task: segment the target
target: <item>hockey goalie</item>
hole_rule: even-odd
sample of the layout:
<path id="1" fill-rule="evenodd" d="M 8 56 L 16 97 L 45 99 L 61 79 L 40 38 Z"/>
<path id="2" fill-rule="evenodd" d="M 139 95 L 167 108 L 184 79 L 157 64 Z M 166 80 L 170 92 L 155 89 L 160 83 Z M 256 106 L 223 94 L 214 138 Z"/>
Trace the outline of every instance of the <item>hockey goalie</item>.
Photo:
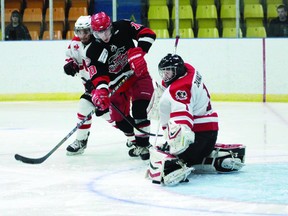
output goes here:
<path id="1" fill-rule="evenodd" d="M 187 177 L 191 172 L 206 173 L 226 173 L 240 170 L 244 166 L 245 150 L 245 146 L 238 144 L 227 145 L 223 144 L 216 144 L 218 132 L 218 114 L 213 110 L 208 90 L 203 82 L 201 74 L 191 65 L 184 62 L 182 58 L 178 55 L 169 54 L 160 61 L 158 67 L 159 73 L 162 79 L 162 83 L 165 88 L 159 87 L 155 90 L 150 104 L 148 108 L 148 114 L 151 119 L 159 118 L 164 134 L 166 142 L 163 146 L 155 146 L 150 148 L 150 162 L 147 171 L 147 176 L 153 183 L 157 183 L 165 185 L 175 185 L 179 183 L 188 181 Z"/>

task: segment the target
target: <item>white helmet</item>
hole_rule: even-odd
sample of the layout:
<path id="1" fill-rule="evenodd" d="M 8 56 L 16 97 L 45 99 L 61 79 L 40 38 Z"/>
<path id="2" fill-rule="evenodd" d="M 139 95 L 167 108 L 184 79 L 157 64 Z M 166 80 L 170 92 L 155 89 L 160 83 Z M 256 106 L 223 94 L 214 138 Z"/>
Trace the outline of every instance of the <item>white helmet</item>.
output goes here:
<path id="1" fill-rule="evenodd" d="M 74 30 L 77 31 L 75 30 L 90 29 L 91 27 L 91 16 L 80 16 L 75 23 L 75 25 Z"/>

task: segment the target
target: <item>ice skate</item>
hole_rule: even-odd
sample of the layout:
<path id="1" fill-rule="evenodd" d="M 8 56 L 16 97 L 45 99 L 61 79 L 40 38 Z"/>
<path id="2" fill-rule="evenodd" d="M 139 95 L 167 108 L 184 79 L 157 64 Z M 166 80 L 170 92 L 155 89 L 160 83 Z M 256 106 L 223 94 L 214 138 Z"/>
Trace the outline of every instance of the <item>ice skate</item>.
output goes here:
<path id="1" fill-rule="evenodd" d="M 66 148 L 67 152 L 66 154 L 69 156 L 78 155 L 83 154 L 85 149 L 87 148 L 88 137 L 84 140 L 77 140 L 77 139 L 71 144 Z M 89 137 L 89 132 L 88 135 Z"/>
<path id="2" fill-rule="evenodd" d="M 151 146 L 151 145 L 144 147 L 139 146 L 135 145 L 132 149 L 129 150 L 128 155 L 132 157 L 136 157 L 140 156 L 142 160 L 148 160 L 150 157 L 149 149 Z"/>
<path id="3" fill-rule="evenodd" d="M 129 148 L 133 147 L 136 143 L 136 139 L 135 141 L 134 135 L 127 138 L 126 146 Z"/>

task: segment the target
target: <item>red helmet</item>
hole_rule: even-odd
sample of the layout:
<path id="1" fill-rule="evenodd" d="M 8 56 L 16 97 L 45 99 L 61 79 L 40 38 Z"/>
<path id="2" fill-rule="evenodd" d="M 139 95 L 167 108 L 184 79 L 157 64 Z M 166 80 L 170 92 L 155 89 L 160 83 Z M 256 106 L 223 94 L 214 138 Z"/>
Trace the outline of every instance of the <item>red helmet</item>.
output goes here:
<path id="1" fill-rule="evenodd" d="M 107 29 L 111 24 L 111 20 L 109 16 L 104 12 L 99 12 L 99 13 L 92 15 L 91 20 L 91 26 L 94 32 L 95 31 L 102 31 Z"/>

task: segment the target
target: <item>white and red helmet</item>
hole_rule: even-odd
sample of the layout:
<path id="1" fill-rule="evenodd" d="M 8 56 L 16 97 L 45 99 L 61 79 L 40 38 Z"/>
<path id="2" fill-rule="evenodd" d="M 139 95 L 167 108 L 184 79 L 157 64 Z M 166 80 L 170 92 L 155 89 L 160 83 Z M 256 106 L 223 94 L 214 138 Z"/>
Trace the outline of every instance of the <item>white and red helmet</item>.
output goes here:
<path id="1" fill-rule="evenodd" d="M 111 20 L 109 16 L 104 12 L 99 12 L 99 13 L 92 15 L 91 20 L 91 27 L 93 31 L 97 31 L 98 32 L 103 31 L 110 27 L 111 25 Z"/>
<path id="2" fill-rule="evenodd" d="M 74 31 L 75 30 L 90 29 L 91 25 L 91 17 L 89 16 L 80 16 L 75 23 Z"/>

